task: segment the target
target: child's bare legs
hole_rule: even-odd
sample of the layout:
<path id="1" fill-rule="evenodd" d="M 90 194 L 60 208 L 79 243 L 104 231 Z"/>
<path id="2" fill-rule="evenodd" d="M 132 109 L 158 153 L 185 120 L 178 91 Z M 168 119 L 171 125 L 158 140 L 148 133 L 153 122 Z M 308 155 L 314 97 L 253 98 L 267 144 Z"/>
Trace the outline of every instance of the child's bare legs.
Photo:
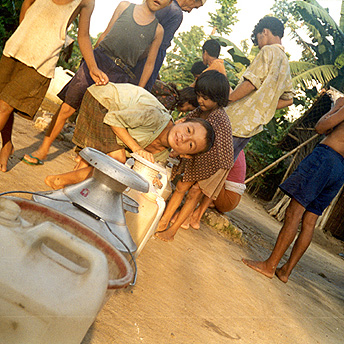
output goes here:
<path id="1" fill-rule="evenodd" d="M 187 218 L 192 212 L 194 210 L 202 195 L 202 193 L 199 187 L 193 186 L 189 191 L 184 205 L 180 211 L 178 217 L 174 223 L 168 229 L 164 231 L 160 231 L 155 234 L 158 238 L 164 241 L 173 241 L 176 233 L 181 225 Z"/>
<path id="2" fill-rule="evenodd" d="M 86 167 L 69 172 L 63 174 L 46 176 L 48 177 L 45 178 L 45 183 L 50 187 L 55 190 L 57 190 L 63 188 L 68 185 L 75 184 L 80 182 L 83 181 L 91 176 L 93 171 L 93 167 L 92 166 L 88 166 Z"/>
<path id="3" fill-rule="evenodd" d="M 185 194 L 193 184 L 192 182 L 182 182 L 180 179 L 177 183 L 176 188 L 172 195 L 170 200 L 167 205 L 163 215 L 160 220 L 157 228 L 157 232 L 162 232 L 162 231 L 166 230 L 171 219 L 173 215 L 181 203 Z"/>
<path id="4" fill-rule="evenodd" d="M 125 149 L 121 149 L 119 150 L 118 150 L 108 153 L 109 156 L 116 160 L 117 160 L 125 165 L 126 159 Z M 75 159 L 76 164 L 73 169 L 74 171 L 88 166 L 88 162 L 83 159 L 82 159 L 80 155 L 77 155 L 77 157 Z"/>
<path id="5" fill-rule="evenodd" d="M 75 159 L 76 164 L 73 169 L 74 171 L 77 170 L 81 169 L 85 167 L 89 166 L 88 162 L 83 159 L 80 155 L 77 155 L 77 157 Z"/>
<path id="6" fill-rule="evenodd" d="M 14 148 L 11 139 L 14 118 L 13 111 L 15 109 L 5 102 L 0 99 L 0 128 L 2 143 L 2 147 L 0 151 L 0 169 L 3 173 L 7 171 L 7 165 L 9 157 L 14 152 Z"/>
<path id="7" fill-rule="evenodd" d="M 75 184 L 83 181 L 91 176 L 94 168 L 88 165 L 87 161 L 78 156 L 77 163 L 73 170 L 73 171 L 62 174 L 56 175 L 51 175 L 46 177 L 45 182 L 50 187 L 55 190 L 63 188 L 68 185 Z M 125 164 L 126 157 L 124 148 L 119 150 L 108 153 L 109 156 Z"/>
<path id="8" fill-rule="evenodd" d="M 126 158 L 125 149 L 122 149 L 118 150 L 108 153 L 109 156 L 118 161 L 124 164 L 125 164 L 126 160 Z"/>
<path id="9" fill-rule="evenodd" d="M 236 208 L 240 201 L 241 197 L 240 195 L 234 192 L 226 190 L 223 186 L 218 197 L 215 201 L 206 196 L 204 196 L 199 206 L 193 213 L 190 220 L 190 226 L 195 229 L 200 229 L 200 222 L 203 215 L 208 207 L 214 207 L 220 212 L 227 212 L 232 210 Z"/>
<path id="10" fill-rule="evenodd" d="M 270 256 L 267 260 L 263 261 L 255 261 L 244 259 L 243 258 L 243 262 L 250 267 L 255 270 L 270 278 L 272 278 L 276 272 L 277 266 L 282 257 L 296 236 L 299 224 L 305 209 L 303 206 L 294 199 L 292 199 L 286 211 L 284 223 L 282 228 L 279 233 L 275 246 Z"/>
<path id="11" fill-rule="evenodd" d="M 69 105 L 63 102 L 58 112 L 54 115 L 41 145 L 38 149 L 31 154 L 33 157 L 37 157 L 38 159 L 43 160 L 47 157 L 50 147 L 62 130 L 67 120 L 76 110 Z M 28 162 L 36 163 L 37 159 L 32 158 L 26 153 L 24 157 Z"/>
<path id="12" fill-rule="evenodd" d="M 190 224 L 190 219 L 192 214 L 190 214 L 190 215 L 183 223 L 180 227 L 184 229 L 189 229 L 190 226 L 189 222 Z M 179 215 L 179 211 L 175 213 L 172 218 L 170 222 L 172 225 L 175 222 Z"/>
<path id="13" fill-rule="evenodd" d="M 193 228 L 198 230 L 200 227 L 200 222 L 203 215 L 206 210 L 211 203 L 212 201 L 212 199 L 204 195 L 204 196 L 199 206 L 193 213 L 190 219 L 190 226 Z"/>
<path id="14" fill-rule="evenodd" d="M 276 268 L 276 274 L 279 279 L 285 283 L 287 283 L 290 275 L 293 269 L 296 265 L 309 246 L 311 242 L 313 235 L 316 222 L 318 218 L 316 214 L 306 211 L 303 216 L 302 220 L 302 224 L 301 231 L 294 245 L 290 256 L 287 262 L 280 268 Z"/>
<path id="15" fill-rule="evenodd" d="M 195 229 L 200 229 L 200 223 L 201 219 L 207 208 L 211 206 L 211 205 L 221 212 L 227 212 L 232 210 L 239 204 L 241 197 L 240 195 L 234 192 L 226 190 L 223 186 L 216 200 L 214 201 L 208 197 L 204 196 L 198 208 L 194 211 L 190 220 L 190 226 Z"/>

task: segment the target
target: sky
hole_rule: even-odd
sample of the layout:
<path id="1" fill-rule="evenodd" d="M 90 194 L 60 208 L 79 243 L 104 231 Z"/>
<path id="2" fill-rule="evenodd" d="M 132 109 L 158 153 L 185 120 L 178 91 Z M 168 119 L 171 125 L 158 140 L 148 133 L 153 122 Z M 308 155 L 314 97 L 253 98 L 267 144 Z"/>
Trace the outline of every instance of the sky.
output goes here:
<path id="1" fill-rule="evenodd" d="M 237 8 L 241 10 L 237 13 L 238 22 L 232 28 L 232 32 L 228 38 L 235 44 L 239 46 L 241 41 L 245 39 L 250 39 L 251 33 L 256 23 L 264 16 L 272 13 L 270 9 L 274 5 L 274 0 L 237 0 Z M 206 22 L 210 19 L 208 13 L 213 11 L 216 6 L 215 0 L 207 0 L 204 6 L 189 13 L 184 13 L 184 18 L 180 27 L 175 36 L 180 32 L 188 32 L 193 25 L 202 26 L 207 36 L 211 33 L 211 29 Z M 91 26 L 90 30 L 91 36 L 96 37 L 98 33 L 104 31 L 115 9 L 120 1 L 118 0 L 96 0 L 96 5 L 91 20 Z M 338 24 L 339 20 L 342 0 L 317 0 L 321 6 L 328 8 L 331 16 Z M 291 60 L 298 60 L 301 55 L 301 49 L 290 38 L 286 30 L 282 43 L 285 47 L 287 52 L 291 55 Z M 140 0 L 130 0 L 131 2 L 140 3 Z M 223 57 L 227 57 L 223 51 Z"/>

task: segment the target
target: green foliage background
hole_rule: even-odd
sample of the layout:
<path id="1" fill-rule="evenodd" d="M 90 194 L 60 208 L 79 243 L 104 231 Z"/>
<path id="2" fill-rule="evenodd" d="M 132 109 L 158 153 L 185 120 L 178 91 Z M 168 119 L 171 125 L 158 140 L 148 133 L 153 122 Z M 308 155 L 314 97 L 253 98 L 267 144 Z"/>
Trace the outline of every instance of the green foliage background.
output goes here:
<path id="1" fill-rule="evenodd" d="M 9 37 L 10 37 L 17 27 L 19 23 L 19 18 L 20 10 L 23 0 L 1 0 L 0 15 L 0 53 L 2 53 L 3 46 Z"/>

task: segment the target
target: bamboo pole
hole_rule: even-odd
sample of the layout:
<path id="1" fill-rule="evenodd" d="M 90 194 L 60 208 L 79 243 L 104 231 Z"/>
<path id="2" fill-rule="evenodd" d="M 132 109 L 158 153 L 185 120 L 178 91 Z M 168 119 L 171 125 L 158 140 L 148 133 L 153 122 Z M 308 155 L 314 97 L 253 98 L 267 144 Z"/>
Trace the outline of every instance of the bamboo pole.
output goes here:
<path id="1" fill-rule="evenodd" d="M 289 136 L 297 142 L 301 141 L 295 136 L 290 133 L 288 133 L 288 137 Z"/>
<path id="2" fill-rule="evenodd" d="M 288 153 L 278 159 L 274 162 L 255 174 L 256 175 L 254 175 L 246 180 L 245 179 L 245 184 L 251 181 L 258 176 L 262 174 L 271 168 L 275 166 L 281 161 L 293 154 L 301 148 L 306 145 L 314 139 L 320 135 L 318 134 L 316 134 L 298 146 Z"/>

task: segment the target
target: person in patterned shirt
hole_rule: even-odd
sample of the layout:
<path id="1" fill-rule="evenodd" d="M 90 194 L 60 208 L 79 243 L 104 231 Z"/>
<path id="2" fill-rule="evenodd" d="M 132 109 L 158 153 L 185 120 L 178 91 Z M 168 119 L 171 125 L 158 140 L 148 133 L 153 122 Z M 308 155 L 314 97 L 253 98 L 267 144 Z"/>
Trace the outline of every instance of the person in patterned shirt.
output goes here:
<path id="1" fill-rule="evenodd" d="M 260 20 L 254 29 L 251 37 L 254 44 L 259 46 L 260 51 L 253 61 L 243 74 L 236 88 L 229 96 L 229 104 L 225 110 L 230 119 L 233 130 L 234 155 L 236 159 L 240 151 L 244 148 L 251 138 L 263 130 L 263 125 L 267 124 L 274 116 L 276 109 L 283 108 L 289 106 L 293 103 L 293 91 L 288 59 L 281 44 L 281 40 L 284 34 L 284 27 L 282 22 L 277 18 L 266 16 Z"/>
<path id="2" fill-rule="evenodd" d="M 155 236 L 164 241 L 172 241 L 179 228 L 193 211 L 202 197 L 206 197 L 209 203 L 216 199 L 222 188 L 229 172 L 234 163 L 231 123 L 223 107 L 227 105 L 229 92 L 229 84 L 227 78 L 219 72 L 214 70 L 210 70 L 201 74 L 196 82 L 195 89 L 199 105 L 200 106 L 183 118 L 203 118 L 211 124 L 215 132 L 215 141 L 213 146 L 208 152 L 196 155 L 189 159 L 181 158 L 180 164 L 173 169 L 172 180 L 176 175 L 184 173 L 182 177 L 177 183 L 176 188 L 159 223 Z M 186 200 L 175 221 L 168 229 L 167 227 L 173 215 L 179 206 L 187 190 L 188 194 Z"/>

